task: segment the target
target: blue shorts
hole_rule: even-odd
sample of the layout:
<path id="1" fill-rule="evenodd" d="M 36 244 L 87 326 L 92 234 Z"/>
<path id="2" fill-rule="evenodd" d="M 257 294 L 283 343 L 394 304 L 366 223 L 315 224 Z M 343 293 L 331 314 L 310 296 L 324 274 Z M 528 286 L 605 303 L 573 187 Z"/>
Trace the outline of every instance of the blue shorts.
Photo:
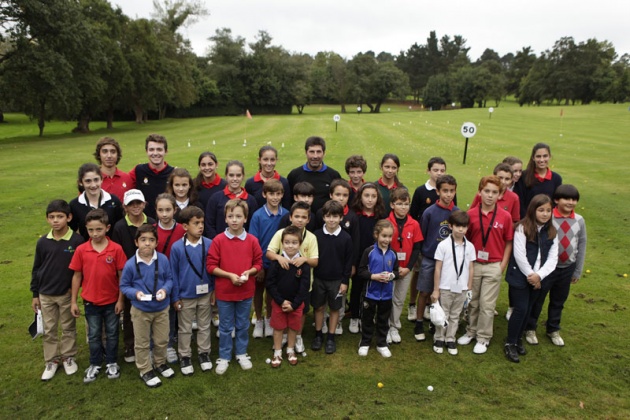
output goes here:
<path id="1" fill-rule="evenodd" d="M 432 294 L 434 287 L 434 283 L 435 261 L 434 259 L 424 256 L 422 259 L 417 285 L 417 291 Z"/>

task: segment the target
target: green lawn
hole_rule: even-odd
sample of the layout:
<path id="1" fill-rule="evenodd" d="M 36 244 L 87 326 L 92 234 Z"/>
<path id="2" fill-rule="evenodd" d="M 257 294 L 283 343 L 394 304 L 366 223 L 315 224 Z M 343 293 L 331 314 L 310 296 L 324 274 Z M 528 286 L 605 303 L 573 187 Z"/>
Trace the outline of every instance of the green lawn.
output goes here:
<path id="1" fill-rule="evenodd" d="M 630 418 L 630 342 L 628 338 L 630 281 L 622 275 L 629 272 L 630 227 L 627 216 L 630 188 L 625 179 L 629 151 L 630 115 L 627 104 L 562 107 L 520 107 L 503 102 L 490 119 L 487 109 L 428 112 L 384 105 L 382 114 L 344 114 L 336 132 L 332 117 L 339 107 L 309 106 L 303 115 L 205 118 L 201 119 L 152 121 L 144 125 L 117 122 L 113 131 L 105 131 L 103 123 L 92 123 L 90 135 L 69 134 L 74 123 L 48 122 L 44 138 L 37 138 L 37 124 L 15 114 L 5 115 L 9 123 L 0 125 L 0 230 L 0 276 L 4 290 L 0 295 L 0 383 L 0 418 L 72 417 L 95 418 L 305 417 L 390 418 L 412 417 L 451 418 L 563 417 Z M 224 376 L 197 373 L 188 379 L 179 374 L 157 390 L 149 390 L 140 382 L 135 366 L 122 363 L 122 378 L 111 382 L 103 374 L 93 385 L 82 384 L 82 372 L 88 365 L 88 348 L 84 341 L 84 320 L 79 320 L 79 374 L 67 378 L 61 369 L 53 380 L 43 384 L 39 379 L 44 366 L 40 340 L 32 342 L 25 331 L 31 319 L 29 284 L 35 241 L 46 231 L 45 205 L 53 198 L 71 199 L 76 193 L 76 172 L 81 163 L 93 161 L 94 145 L 99 137 L 110 134 L 123 145 L 122 170 L 144 161 L 144 138 L 153 131 L 165 135 L 169 142 L 168 164 L 189 168 L 195 174 L 198 153 L 212 149 L 220 159 L 220 172 L 229 159 L 243 160 L 247 178 L 255 173 L 258 147 L 271 142 L 279 151 L 278 171 L 284 175 L 304 161 L 303 143 L 309 135 L 319 135 L 327 139 L 326 163 L 343 173 L 345 157 L 358 152 L 368 159 L 367 180 L 376 180 L 381 156 L 388 152 L 399 154 L 402 163 L 399 178 L 412 190 L 426 181 L 425 166 L 430 156 L 441 155 L 448 163 L 448 172 L 458 178 L 458 205 L 463 208 L 472 200 L 479 178 L 489 173 L 508 154 L 527 160 L 533 144 L 541 141 L 551 144 L 553 169 L 581 190 L 580 212 L 586 219 L 589 237 L 586 268 L 591 270 L 572 290 L 562 323 L 565 348 L 555 348 L 539 329 L 540 346 L 528 346 L 529 353 L 518 365 L 506 362 L 501 345 L 506 332 L 507 287 L 502 286 L 494 339 L 486 356 L 473 356 L 471 347 L 460 348 L 458 357 L 433 354 L 429 342 L 415 343 L 412 324 L 403 320 L 402 344 L 392 346 L 393 358 L 384 361 L 373 349 L 365 360 L 356 355 L 359 337 L 346 332 L 338 341 L 338 353 L 332 356 L 311 351 L 297 366 L 273 370 L 263 362 L 271 355 L 271 339 L 249 341 L 254 369 L 244 373 L 234 362 Z M 465 120 L 478 124 L 478 134 L 470 140 L 466 166 L 462 162 L 465 141 L 459 130 Z M 313 334 L 312 328 L 304 329 L 307 346 Z M 218 342 L 213 339 L 212 359 L 217 357 Z"/>

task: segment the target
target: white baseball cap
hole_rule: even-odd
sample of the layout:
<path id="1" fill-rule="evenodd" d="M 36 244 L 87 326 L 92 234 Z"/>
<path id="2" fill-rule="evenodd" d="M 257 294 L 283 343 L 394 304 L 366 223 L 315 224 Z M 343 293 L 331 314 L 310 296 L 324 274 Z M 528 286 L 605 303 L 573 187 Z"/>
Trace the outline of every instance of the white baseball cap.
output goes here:
<path id="1" fill-rule="evenodd" d="M 138 201 L 145 202 L 145 198 L 143 194 L 140 190 L 136 189 L 130 189 L 124 193 L 124 199 L 123 201 L 124 205 L 127 205 L 133 201 Z"/>

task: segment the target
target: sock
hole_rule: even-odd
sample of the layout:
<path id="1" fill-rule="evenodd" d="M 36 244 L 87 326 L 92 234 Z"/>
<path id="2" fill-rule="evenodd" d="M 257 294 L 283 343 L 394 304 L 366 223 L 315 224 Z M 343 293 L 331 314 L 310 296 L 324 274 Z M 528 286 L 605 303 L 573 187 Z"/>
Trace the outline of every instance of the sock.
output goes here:
<path id="1" fill-rule="evenodd" d="M 288 347 L 287 346 L 286 351 L 287 354 L 294 353 L 294 348 L 292 347 Z"/>
<path id="2" fill-rule="evenodd" d="M 322 337 L 323 335 L 321 328 L 320 330 L 316 330 L 316 336 L 318 337 Z"/>
<path id="3" fill-rule="evenodd" d="M 298 340 L 302 338 L 300 334 L 296 335 L 296 340 Z"/>
<path id="4" fill-rule="evenodd" d="M 278 350 L 274 349 L 274 356 L 281 356 L 282 354 L 282 350 L 280 349 Z"/>
<path id="5" fill-rule="evenodd" d="M 421 319 L 420 321 L 416 320 L 416 328 L 422 330 L 423 330 L 423 322 Z"/>
<path id="6" fill-rule="evenodd" d="M 336 334 L 328 332 L 330 333 L 327 334 L 327 340 L 330 341 L 335 341 L 335 335 Z"/>

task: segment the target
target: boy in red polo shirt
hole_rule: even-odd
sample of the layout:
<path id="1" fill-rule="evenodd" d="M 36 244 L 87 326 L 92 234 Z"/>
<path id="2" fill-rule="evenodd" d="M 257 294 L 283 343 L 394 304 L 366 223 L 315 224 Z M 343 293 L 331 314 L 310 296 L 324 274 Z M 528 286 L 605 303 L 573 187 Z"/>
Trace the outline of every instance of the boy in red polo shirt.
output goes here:
<path id="1" fill-rule="evenodd" d="M 477 252 L 474 264 L 474 272 L 472 290 L 468 291 L 473 295 L 469 304 L 469 322 L 466 334 L 457 339 L 460 345 L 466 345 L 476 338 L 477 342 L 473 350 L 474 354 L 482 354 L 486 352 L 493 334 L 494 311 L 499 292 L 502 274 L 506 267 L 512 250 L 513 230 L 512 218 L 509 213 L 498 206 L 497 202 L 502 186 L 501 181 L 496 175 L 483 177 L 479 182 L 480 205 L 472 208 L 468 211 L 470 222 L 466 236 L 469 241 L 474 245 Z"/>
<path id="2" fill-rule="evenodd" d="M 399 265 L 399 280 L 394 283 L 392 307 L 389 323 L 390 327 L 387 338 L 387 343 L 401 343 L 399 331 L 401 327 L 400 318 L 403 306 L 411 280 L 411 271 L 420 254 L 423 237 L 419 223 L 409 215 L 410 205 L 410 196 L 408 190 L 403 187 L 392 191 L 390 197 L 392 209 L 388 218 L 394 227 L 393 238 L 391 245 L 392 250 L 396 252 Z"/>
<path id="3" fill-rule="evenodd" d="M 97 143 L 94 155 L 96 159 L 99 163 L 102 175 L 102 181 L 101 188 L 111 194 L 116 195 L 119 199 L 123 198 L 125 192 L 132 188 L 133 183 L 129 174 L 120 170 L 117 166 L 122 156 L 121 148 L 118 142 L 114 139 L 110 137 L 101 137 Z"/>
<path id="4" fill-rule="evenodd" d="M 105 356 L 108 378 L 113 379 L 120 377 L 120 369 L 117 363 L 118 342 L 119 332 L 118 326 L 120 313 L 123 309 L 123 297 L 119 287 L 119 279 L 127 259 L 121 246 L 108 239 L 106 234 L 110 227 L 106 212 L 102 209 L 96 209 L 90 211 L 86 216 L 86 227 L 90 238 L 89 242 L 83 244 L 78 247 L 71 261 L 69 268 L 75 272 L 72 279 L 71 311 L 74 317 L 80 317 L 80 311 L 77 304 L 78 293 L 80 288 L 88 327 L 88 335 L 90 354 L 90 365 L 86 371 L 83 383 L 88 383 L 95 380 L 100 371 L 103 357 L 102 334 L 102 328 L 105 324 L 106 343 L 105 348 Z"/>

